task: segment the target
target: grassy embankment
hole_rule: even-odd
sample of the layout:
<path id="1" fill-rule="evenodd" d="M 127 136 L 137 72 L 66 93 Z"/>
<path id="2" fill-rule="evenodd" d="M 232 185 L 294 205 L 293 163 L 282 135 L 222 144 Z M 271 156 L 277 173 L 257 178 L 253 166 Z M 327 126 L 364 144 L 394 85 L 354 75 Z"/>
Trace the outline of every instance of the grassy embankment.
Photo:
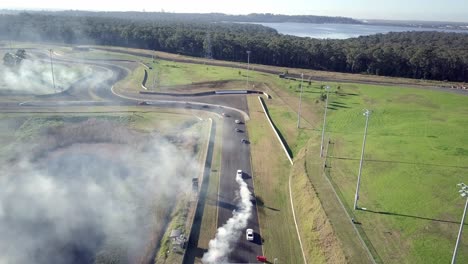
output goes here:
<path id="1" fill-rule="evenodd" d="M 327 219 L 329 212 L 323 210 L 322 204 L 317 197 L 317 187 L 324 187 L 311 182 L 307 175 L 321 170 L 320 159 L 316 158 L 306 163 L 305 158 L 306 150 L 301 150 L 310 138 L 320 138 L 320 132 L 313 128 L 311 123 L 306 120 L 314 119 L 310 107 L 304 104 L 303 113 L 305 118 L 301 122 L 301 130 L 297 131 L 297 116 L 290 104 L 294 98 L 285 93 L 294 93 L 294 89 L 288 87 L 297 85 L 292 81 L 284 91 L 273 83 L 270 84 L 273 99 L 267 100 L 268 110 L 283 137 L 287 140 L 292 154 L 295 158 L 295 165 L 291 170 L 286 158 L 269 125 L 259 126 L 263 122 L 267 123 L 263 114 L 256 115 L 253 109 L 259 108 L 259 102 L 255 97 L 248 101 L 251 112 L 252 122 L 249 123 L 249 130 L 259 130 L 271 136 L 262 135 L 263 142 L 252 141 L 252 153 L 254 161 L 254 170 L 264 164 L 265 169 L 255 177 L 261 186 L 270 186 L 272 179 L 277 183 L 276 188 L 280 187 L 281 192 L 289 202 L 288 177 L 292 176 L 292 191 L 297 220 L 307 260 L 313 263 L 343 263 L 347 260 L 354 263 L 365 263 L 369 261 L 366 257 L 366 253 L 357 239 L 352 236 L 354 231 L 347 221 L 342 218 L 348 226 L 335 226 Z M 273 222 L 272 226 L 286 226 L 280 224 L 281 220 L 291 228 L 288 233 L 289 237 L 296 240 L 297 249 L 299 250 L 293 219 L 281 219 L 272 215 L 261 215 L 261 221 Z M 276 252 L 276 241 L 265 241 L 266 253 L 270 247 L 274 249 L 269 252 Z M 269 227 L 267 232 L 281 236 L 282 229 Z M 265 201 L 273 200 L 277 192 L 265 191 L 267 196 Z M 274 145 L 277 150 L 263 152 L 265 145 Z M 302 255 L 300 251 L 295 253 L 297 263 L 302 262 Z M 281 256 L 288 256 L 293 252 L 284 250 L 284 243 Z M 283 208 L 290 210 L 290 204 L 283 204 Z M 262 193 L 261 187 L 256 187 L 256 192 Z M 270 159 L 277 159 L 283 162 L 274 162 Z M 340 212 L 341 208 L 335 207 L 335 211 Z"/>
<path id="2" fill-rule="evenodd" d="M 208 181 L 208 185 L 205 205 L 202 218 L 201 229 L 200 235 L 197 246 L 199 249 L 208 250 L 208 244 L 210 240 L 214 238 L 216 233 L 217 227 L 217 198 L 218 194 L 219 184 L 221 169 L 221 158 L 222 146 L 223 120 L 219 121 L 216 121 L 216 132 L 213 156 L 213 159 L 211 165 L 211 170 Z M 201 263 L 201 258 L 195 258 L 195 263 Z"/>
<path id="3" fill-rule="evenodd" d="M 302 255 L 297 237 L 291 210 L 288 187 L 288 182 L 291 165 L 284 155 L 283 150 L 276 140 L 274 134 L 265 118 L 263 111 L 256 96 L 248 97 L 251 121 L 247 122 L 247 127 L 250 136 L 253 176 L 258 207 L 258 212 L 262 239 L 264 239 L 264 253 L 269 259 L 278 258 L 280 263 L 301 263 L 302 259 Z"/>
<path id="4" fill-rule="evenodd" d="M 163 237 L 161 241 L 161 245 L 155 259 L 155 263 L 182 263 L 183 259 L 183 250 L 179 249 L 175 251 L 172 250 L 172 243 L 169 237 L 172 230 L 179 229 L 188 238 L 196 205 L 196 200 L 193 193 L 185 193 L 187 194 L 182 194 L 171 214 L 171 220 L 168 224 Z M 210 132 L 209 120 L 205 119 L 203 122 L 199 122 L 196 129 L 191 129 L 185 132 L 189 135 L 194 134 L 200 137 L 196 154 L 196 159 L 198 162 L 201 169 L 198 175 L 200 179 L 202 176 L 206 158 L 208 141 L 209 140 L 208 136 Z"/>

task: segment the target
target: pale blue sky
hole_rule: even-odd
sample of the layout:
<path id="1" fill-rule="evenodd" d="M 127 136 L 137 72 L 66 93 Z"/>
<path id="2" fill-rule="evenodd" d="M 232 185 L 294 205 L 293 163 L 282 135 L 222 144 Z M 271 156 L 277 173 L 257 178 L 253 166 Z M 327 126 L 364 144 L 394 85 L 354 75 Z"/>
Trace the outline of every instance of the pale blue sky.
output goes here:
<path id="1" fill-rule="evenodd" d="M 111 11 L 160 11 L 164 9 L 167 12 L 183 12 L 198 13 L 219 12 L 232 14 L 265 13 L 312 15 L 344 16 L 363 19 L 370 18 L 378 19 L 455 21 L 468 22 L 468 0 L 388 0 L 384 1 L 376 0 L 287 0 L 280 1 L 274 0 L 232 0 L 228 1 L 204 0 L 185 1 L 181 0 L 134 0 L 130 1 L 114 0 L 101 1 L 91 0 L 70 1 L 58 0 L 1 0 L 0 8 L 41 9 L 69 9 Z"/>

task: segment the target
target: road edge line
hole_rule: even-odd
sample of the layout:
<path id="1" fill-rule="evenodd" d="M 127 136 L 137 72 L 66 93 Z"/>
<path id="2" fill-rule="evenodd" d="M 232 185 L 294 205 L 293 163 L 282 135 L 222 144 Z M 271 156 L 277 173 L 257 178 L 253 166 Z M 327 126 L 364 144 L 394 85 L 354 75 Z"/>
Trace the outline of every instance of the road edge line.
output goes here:
<path id="1" fill-rule="evenodd" d="M 288 183 L 290 201 L 292 210 L 295 227 L 297 234 L 303 257 L 304 263 L 307 264 L 307 259 L 304 250 L 301 237 L 300 234 L 295 213 L 294 204 L 292 196 L 291 183 L 292 173 L 290 172 Z M 260 96 L 258 96 L 258 98 L 263 109 L 266 117 L 269 122 L 269 123 L 277 137 L 291 164 L 292 165 L 294 165 L 292 160 L 289 154 L 278 133 L 274 127 L 272 122 L 266 110 L 262 100 Z"/>
<path id="2" fill-rule="evenodd" d="M 289 193 L 292 210 L 294 222 L 295 222 L 295 226 L 302 253 L 304 261 L 305 264 L 307 264 L 307 260 L 303 247 L 302 240 L 300 235 L 299 228 L 297 222 L 295 213 L 294 204 L 292 196 L 291 184 L 292 174 L 292 170 L 289 175 Z"/>

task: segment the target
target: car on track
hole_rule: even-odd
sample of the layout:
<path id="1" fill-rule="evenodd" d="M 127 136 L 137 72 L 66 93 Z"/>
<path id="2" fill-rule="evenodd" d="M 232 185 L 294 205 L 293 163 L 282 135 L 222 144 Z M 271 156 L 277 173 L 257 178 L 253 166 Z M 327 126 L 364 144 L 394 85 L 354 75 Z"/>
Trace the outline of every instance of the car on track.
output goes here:
<path id="1" fill-rule="evenodd" d="M 241 170 L 237 170 L 237 174 L 236 175 L 237 177 L 241 177 L 242 179 L 243 171 Z"/>
<path id="2" fill-rule="evenodd" d="M 235 132 L 241 132 L 243 131 L 238 128 L 235 128 Z"/>
<path id="3" fill-rule="evenodd" d="M 138 105 L 148 105 L 148 102 L 144 101 L 140 101 L 139 103 L 138 101 Z"/>
<path id="4" fill-rule="evenodd" d="M 246 240 L 251 241 L 255 240 L 254 239 L 254 233 L 253 229 L 249 229 L 251 228 L 247 229 L 246 230 Z"/>
<path id="5" fill-rule="evenodd" d="M 236 119 L 235 122 L 237 124 L 242 124 L 242 122 L 240 120 Z"/>
<path id="6" fill-rule="evenodd" d="M 222 116 L 226 117 L 230 117 L 230 115 L 224 112 L 223 111 Z"/>
<path id="7" fill-rule="evenodd" d="M 246 139 L 241 139 L 241 143 L 247 144 L 251 143 Z"/>

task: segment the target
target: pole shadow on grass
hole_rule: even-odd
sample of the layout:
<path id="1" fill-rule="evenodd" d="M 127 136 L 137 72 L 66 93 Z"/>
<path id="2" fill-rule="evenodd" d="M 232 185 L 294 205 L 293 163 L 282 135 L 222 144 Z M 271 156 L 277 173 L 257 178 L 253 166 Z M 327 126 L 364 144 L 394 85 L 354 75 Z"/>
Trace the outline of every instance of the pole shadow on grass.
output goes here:
<path id="1" fill-rule="evenodd" d="M 253 200 L 252 201 L 253 204 L 257 205 L 257 207 L 264 208 L 274 211 L 280 211 L 279 209 L 267 206 L 265 204 L 263 200 L 260 196 L 255 196 L 255 199 Z"/>
<path id="2" fill-rule="evenodd" d="M 366 210 L 359 208 L 357 209 L 364 212 L 367 212 L 377 214 L 387 215 L 394 216 L 411 218 L 425 220 L 439 222 L 447 223 L 460 224 L 460 222 L 458 221 L 454 221 L 439 219 L 425 217 L 413 215 L 403 214 L 391 212 L 381 211 L 377 211 L 366 209 Z M 468 225 L 468 223 L 464 223 L 464 225 Z"/>
<path id="3" fill-rule="evenodd" d="M 337 102 L 333 102 L 328 105 L 337 109 L 340 108 L 350 108 L 350 107 L 343 103 Z"/>

